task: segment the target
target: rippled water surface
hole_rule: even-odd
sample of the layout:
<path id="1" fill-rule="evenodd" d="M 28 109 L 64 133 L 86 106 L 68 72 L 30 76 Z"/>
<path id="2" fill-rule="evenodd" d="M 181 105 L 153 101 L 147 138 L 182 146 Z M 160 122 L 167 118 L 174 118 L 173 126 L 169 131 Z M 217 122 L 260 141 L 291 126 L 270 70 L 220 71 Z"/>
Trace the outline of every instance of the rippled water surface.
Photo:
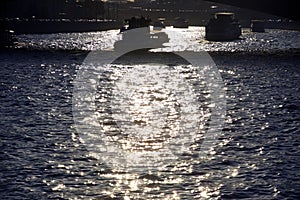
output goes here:
<path id="1" fill-rule="evenodd" d="M 1 139 L 0 192 L 1 199 L 243 199 L 298 199 L 300 195 L 299 154 L 300 139 L 299 132 L 300 123 L 299 90 L 300 79 L 299 54 L 287 50 L 299 49 L 299 32 L 290 31 L 270 30 L 271 34 L 256 34 L 245 31 L 242 40 L 226 43 L 210 42 L 204 41 L 202 28 L 193 27 L 189 29 L 167 29 L 170 40 L 165 49 L 153 52 L 140 51 L 129 53 L 106 66 L 98 66 L 87 62 L 89 52 L 81 51 L 58 51 L 71 49 L 80 50 L 111 49 L 114 41 L 118 39 L 117 31 L 90 33 L 40 35 L 24 35 L 19 38 L 25 49 L 2 51 L 0 55 L 0 135 Z M 214 114 L 223 111 L 217 108 L 222 98 L 212 101 L 214 88 L 207 77 L 217 78 L 210 73 L 204 73 L 205 66 L 200 69 L 170 51 L 192 50 L 197 52 L 202 50 L 223 51 L 219 54 L 212 53 L 211 57 L 222 79 L 222 89 L 226 103 L 226 112 L 223 117 L 224 125 L 215 145 L 199 156 L 203 142 L 207 136 Z M 87 69 L 92 77 L 84 82 L 84 86 L 93 88 L 92 96 L 76 96 L 74 92 L 80 91 L 79 76 L 82 69 Z M 111 148 L 115 145 L 122 150 L 109 154 L 100 148 Z M 136 164 L 131 156 L 143 155 L 136 170 L 131 170 Z M 79 133 L 78 128 L 79 123 L 91 124 L 85 131 Z M 86 144 L 87 136 L 103 143 Z M 80 105 L 94 105 L 92 111 Z M 261 48 L 268 53 L 250 53 L 251 51 L 260 52 Z M 277 54 L 272 51 L 280 50 L 285 53 Z M 229 53 L 232 51 L 243 51 L 243 53 Z M 192 135 L 186 140 L 180 140 L 186 136 Z M 168 152 L 159 154 L 150 154 L 154 152 Z M 181 132 L 183 128 L 189 132 Z M 93 137 L 98 133 L 101 137 Z M 182 39 L 177 36 L 179 31 Z"/>
<path id="2" fill-rule="evenodd" d="M 299 31 L 276 30 L 268 29 L 267 28 L 266 33 L 254 33 L 249 31 L 249 29 L 244 29 L 240 40 L 236 40 L 231 42 L 210 42 L 205 40 L 205 27 L 190 27 L 187 29 L 182 29 L 167 27 L 168 28 L 162 31 L 167 33 L 170 39 L 169 43 L 165 45 L 172 48 L 167 48 L 163 51 L 181 51 L 185 50 L 200 51 L 248 51 L 271 50 L 296 49 L 300 47 L 300 43 L 299 39 L 300 35 Z M 61 49 L 94 50 L 112 49 L 115 41 L 120 40 L 121 37 L 118 30 L 110 30 L 112 31 L 85 33 L 54 34 L 36 35 L 22 35 L 18 36 L 18 39 L 22 45 L 28 46 L 35 49 Z"/>

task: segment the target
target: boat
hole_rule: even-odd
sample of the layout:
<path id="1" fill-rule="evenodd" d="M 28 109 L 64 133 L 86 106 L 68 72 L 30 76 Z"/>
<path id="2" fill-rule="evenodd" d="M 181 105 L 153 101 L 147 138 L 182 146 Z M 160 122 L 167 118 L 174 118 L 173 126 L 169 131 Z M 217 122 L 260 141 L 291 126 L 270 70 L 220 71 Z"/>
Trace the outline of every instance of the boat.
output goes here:
<path id="1" fill-rule="evenodd" d="M 239 20 L 235 20 L 234 13 L 228 12 L 218 12 L 220 13 L 215 13 L 206 26 L 205 37 L 207 40 L 214 41 L 229 41 L 233 40 L 238 39 L 241 34 L 241 27 L 238 21 Z"/>
<path id="2" fill-rule="evenodd" d="M 162 44 L 167 42 L 170 40 L 169 39 L 166 33 L 162 32 L 151 32 L 150 29 L 150 25 L 151 19 L 133 17 L 130 19 L 125 20 L 125 24 L 124 25 L 120 30 L 120 34 L 122 35 L 122 39 L 114 43 L 114 49 L 117 50 L 126 50 L 147 49 L 158 48 L 162 47 Z"/>
<path id="3" fill-rule="evenodd" d="M 164 22 L 165 20 L 165 18 L 158 18 L 157 21 L 156 20 L 153 24 L 153 29 L 156 30 L 161 30 L 166 27 Z"/>
<path id="4" fill-rule="evenodd" d="M 176 28 L 187 28 L 189 27 L 189 23 L 188 20 L 180 17 L 176 17 L 174 20 L 174 22 L 173 27 Z"/>
<path id="5" fill-rule="evenodd" d="M 121 33 L 126 31 L 129 30 L 135 29 L 138 28 L 149 27 L 151 22 L 151 21 L 152 20 L 147 18 L 147 19 L 142 16 L 143 17 L 133 17 L 129 19 L 125 19 L 124 21 L 124 25 L 121 27 L 120 31 Z"/>

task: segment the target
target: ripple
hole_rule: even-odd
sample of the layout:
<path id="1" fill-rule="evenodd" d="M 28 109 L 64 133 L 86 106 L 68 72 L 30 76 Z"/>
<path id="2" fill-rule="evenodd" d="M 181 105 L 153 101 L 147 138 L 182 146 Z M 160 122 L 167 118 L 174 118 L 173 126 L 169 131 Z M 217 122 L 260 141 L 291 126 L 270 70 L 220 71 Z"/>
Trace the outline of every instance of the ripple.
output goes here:
<path id="1" fill-rule="evenodd" d="M 184 152 L 179 160 L 151 171 L 144 171 L 140 173 L 129 173 L 119 170 L 114 170 L 105 163 L 97 159 L 86 149 L 74 127 L 72 108 L 72 96 L 74 80 L 85 55 L 72 52 L 24 51 L 12 51 L 0 54 L 0 122 L 1 173 L 0 194 L 3 199 L 148 199 L 221 199 L 225 198 L 238 199 L 242 198 L 255 199 L 297 199 L 299 195 L 299 111 L 299 58 L 294 55 L 215 54 L 213 58 L 221 73 L 226 89 L 227 106 L 226 121 L 218 145 L 208 150 L 210 154 L 199 158 L 197 152 L 200 148 L 197 142 L 203 141 L 210 110 L 214 108 L 209 101 L 211 97 L 206 81 L 201 79 L 196 84 L 200 87 L 193 90 L 199 105 L 197 110 L 203 122 L 195 144 L 191 144 L 191 151 Z M 243 48 L 250 50 L 259 49 L 258 44 L 262 44 L 267 49 L 281 48 L 286 49 L 297 47 L 296 37 L 299 32 L 275 30 L 267 30 L 267 34 L 243 33 L 246 39 L 225 44 L 203 42 L 203 33 L 200 28 L 192 27 L 188 30 L 175 30 L 186 34 L 177 50 L 209 48 L 237 50 Z M 136 119 L 132 122 L 139 126 L 144 126 L 153 120 L 147 116 L 150 100 L 160 103 L 169 109 L 169 130 L 176 130 L 176 121 L 181 109 L 175 107 L 177 98 L 168 90 L 164 90 L 152 84 L 144 86 L 134 94 L 137 100 L 145 97 L 147 101 L 132 102 L 133 112 L 143 107 L 147 112 L 135 112 Z M 111 101 L 110 96 L 115 91 L 111 89 L 129 69 L 130 61 L 125 64 L 116 62 L 113 66 L 102 71 L 106 75 L 97 80 L 102 87 L 97 87 L 98 92 L 95 100 L 98 104 L 97 110 L 106 120 L 112 113 L 108 105 Z M 173 71 L 192 83 L 197 77 L 194 68 L 186 63 L 179 62 L 177 58 L 167 59 L 164 53 L 159 55 Z M 98 38 L 103 33 L 92 33 L 87 40 L 97 40 L 98 45 L 82 47 L 80 43 L 75 43 L 77 47 L 70 46 L 73 40 L 81 41 L 73 35 L 53 35 L 54 38 L 61 38 L 55 48 L 104 48 Z M 37 49 L 40 39 L 41 49 L 48 48 L 48 36 L 26 35 L 20 36 L 33 42 Z M 111 128 L 116 125 L 109 120 L 103 122 L 114 138 L 116 133 Z M 71 37 L 66 43 L 68 47 L 62 45 L 65 36 Z M 149 55 L 148 59 L 154 61 L 153 56 Z M 245 45 L 236 48 L 236 44 Z"/>
<path id="2" fill-rule="evenodd" d="M 269 29 L 264 33 L 256 33 L 252 32 L 248 29 L 243 29 L 241 38 L 238 40 L 227 42 L 213 42 L 205 40 L 205 27 L 194 27 L 192 26 L 187 29 L 179 29 L 168 27 L 163 31 L 168 35 L 170 41 L 165 44 L 165 48 L 154 50 L 155 51 L 165 51 L 169 52 L 180 51 L 186 51 L 232 52 L 274 51 L 282 51 L 300 49 L 300 43 L 298 40 L 299 36 L 299 31 L 295 31 L 274 29 Z M 119 30 L 112 30 L 108 31 L 83 33 L 69 33 L 51 34 L 29 35 L 22 35 L 18 36 L 19 46 L 20 48 L 24 47 L 33 49 L 70 50 L 83 50 L 87 51 L 96 50 L 109 50 L 113 49 L 115 41 L 121 40 L 121 35 L 119 34 Z"/>

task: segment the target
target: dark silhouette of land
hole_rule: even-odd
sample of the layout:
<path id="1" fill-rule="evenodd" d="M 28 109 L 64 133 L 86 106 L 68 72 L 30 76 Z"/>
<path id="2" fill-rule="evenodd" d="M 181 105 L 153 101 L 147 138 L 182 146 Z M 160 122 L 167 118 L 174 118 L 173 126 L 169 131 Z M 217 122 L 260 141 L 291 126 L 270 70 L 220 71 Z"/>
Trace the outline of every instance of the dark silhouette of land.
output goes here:
<path id="1" fill-rule="evenodd" d="M 82 1 L 70 0 L 67 1 L 63 0 L 2 0 L 0 3 L 1 10 L 0 15 L 1 25 L 1 29 L 9 29 L 14 30 L 16 34 L 37 33 L 75 32 L 92 31 L 98 31 L 119 28 L 123 24 L 116 20 L 118 6 L 114 3 L 105 3 L 99 0 L 86 0 Z"/>
<path id="2" fill-rule="evenodd" d="M 104 18 L 104 2 L 100 1 L 87 0 L 83 1 L 70 0 L 66 1 L 62 0 L 14 0 L 1 0 L 1 18 L 7 18 L 40 19 L 59 19 L 63 18 L 72 19 L 91 19 Z"/>
<path id="3" fill-rule="evenodd" d="M 151 18 L 154 21 L 159 18 L 165 18 L 165 25 L 174 25 L 174 19 L 180 17 L 189 21 L 189 25 L 203 26 L 207 24 L 212 15 L 217 12 L 224 11 L 234 12 L 237 18 L 243 27 L 250 27 L 250 21 L 259 19 L 268 20 L 269 25 L 278 28 L 282 28 L 284 23 L 286 24 L 290 21 L 285 18 L 251 10 L 247 10 L 218 3 L 220 0 L 205 1 L 201 0 L 178 0 L 174 1 L 164 0 L 158 0 L 154 1 L 146 0 L 135 0 L 135 2 L 113 1 L 103 2 L 99 0 L 9 0 L 1 0 L 0 5 L 0 16 L 1 30 L 8 29 L 14 30 L 16 34 L 29 33 L 45 33 L 68 32 L 96 31 L 120 28 L 124 19 L 130 18 L 133 16 L 143 16 Z M 225 1 L 234 5 L 239 5 L 246 8 L 253 4 L 258 8 L 262 5 L 267 10 L 275 11 L 274 14 L 279 12 L 277 7 L 272 8 L 271 0 L 254 0 L 247 4 L 242 4 L 237 1 L 230 0 Z M 282 11 L 283 15 L 287 15 L 286 10 L 287 5 Z M 260 2 L 269 2 L 268 6 Z M 280 25 L 277 24 L 280 20 Z M 292 12 L 291 16 L 294 16 Z"/>

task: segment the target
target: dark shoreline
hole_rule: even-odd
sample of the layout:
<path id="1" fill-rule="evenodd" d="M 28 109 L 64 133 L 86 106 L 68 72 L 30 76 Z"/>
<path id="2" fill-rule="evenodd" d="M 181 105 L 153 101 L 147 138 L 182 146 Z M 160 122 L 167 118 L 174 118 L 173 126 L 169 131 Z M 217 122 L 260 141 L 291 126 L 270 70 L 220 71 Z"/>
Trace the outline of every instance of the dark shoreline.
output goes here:
<path id="1" fill-rule="evenodd" d="M 88 20 L 83 21 L 77 20 L 78 21 L 66 20 L 18 20 L 2 21 L 0 20 L 4 27 L 9 30 L 13 30 L 15 34 L 45 34 L 60 33 L 87 32 L 100 31 L 104 31 L 112 29 L 117 29 L 121 27 L 123 23 L 122 21 L 110 20 L 92 20 L 88 21 Z"/>

